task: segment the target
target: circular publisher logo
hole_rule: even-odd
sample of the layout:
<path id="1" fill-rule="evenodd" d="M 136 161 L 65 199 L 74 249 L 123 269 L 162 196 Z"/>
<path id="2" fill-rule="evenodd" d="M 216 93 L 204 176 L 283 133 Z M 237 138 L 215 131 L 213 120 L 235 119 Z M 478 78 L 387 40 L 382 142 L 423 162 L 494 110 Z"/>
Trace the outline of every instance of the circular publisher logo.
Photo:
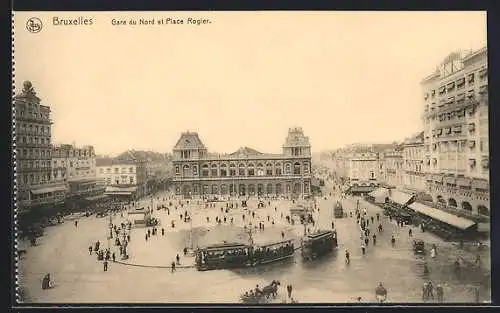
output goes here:
<path id="1" fill-rule="evenodd" d="M 27 30 L 32 33 L 37 33 L 41 31 L 42 29 L 42 22 L 39 18 L 33 17 L 27 20 L 26 26 Z"/>

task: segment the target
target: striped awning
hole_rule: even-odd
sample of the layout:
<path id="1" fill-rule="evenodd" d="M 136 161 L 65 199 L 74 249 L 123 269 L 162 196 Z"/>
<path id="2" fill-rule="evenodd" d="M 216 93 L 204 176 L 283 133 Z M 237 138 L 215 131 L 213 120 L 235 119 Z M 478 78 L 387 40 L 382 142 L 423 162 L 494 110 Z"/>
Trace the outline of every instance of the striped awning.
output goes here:
<path id="1" fill-rule="evenodd" d="M 480 78 L 487 76 L 488 72 L 487 73 L 487 69 L 484 69 L 479 72 L 479 77 L 482 77 Z"/>
<path id="2" fill-rule="evenodd" d="M 455 84 L 456 83 L 452 82 L 450 83 L 446 86 L 448 91 L 449 90 L 450 90 L 454 88 L 455 86 Z"/>
<path id="3" fill-rule="evenodd" d="M 469 83 L 474 81 L 474 73 L 472 73 L 467 76 L 467 80 Z"/>
<path id="4" fill-rule="evenodd" d="M 439 88 L 439 93 L 444 93 L 445 92 L 445 88 L 447 87 L 443 86 Z"/>
<path id="5" fill-rule="evenodd" d="M 457 87 L 458 86 L 463 86 L 461 85 L 465 84 L 465 77 L 460 79 L 459 78 L 456 82 Z"/>
<path id="6" fill-rule="evenodd" d="M 457 96 L 456 98 L 457 102 L 463 101 L 465 99 L 465 95 L 466 94 L 462 93 L 458 95 Z"/>

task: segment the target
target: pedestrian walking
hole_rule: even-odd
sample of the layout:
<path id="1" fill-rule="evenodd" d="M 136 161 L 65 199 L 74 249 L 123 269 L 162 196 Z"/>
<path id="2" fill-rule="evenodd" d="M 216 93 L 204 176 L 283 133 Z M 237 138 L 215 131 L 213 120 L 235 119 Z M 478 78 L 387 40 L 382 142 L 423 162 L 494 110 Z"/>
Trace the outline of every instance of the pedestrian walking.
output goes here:
<path id="1" fill-rule="evenodd" d="M 285 235 L 283 231 L 281 231 L 281 235 L 282 239 L 284 239 Z"/>
<path id="2" fill-rule="evenodd" d="M 365 237 L 364 241 L 366 246 L 368 246 L 369 242 L 369 240 L 368 236 L 366 237 Z"/>
<path id="3" fill-rule="evenodd" d="M 178 253 L 176 256 L 176 261 L 179 266 L 180 263 L 180 258 Z"/>
<path id="4" fill-rule="evenodd" d="M 333 230 L 334 228 L 334 222 L 332 220 L 331 226 Z"/>
<path id="5" fill-rule="evenodd" d="M 375 234 L 374 233 L 372 238 L 373 242 L 374 247 L 376 244 L 376 240 L 377 238 Z"/>
<path id="6" fill-rule="evenodd" d="M 175 261 L 172 261 L 171 266 L 171 272 L 172 274 L 175 270 L 176 272 L 176 266 Z"/>
<path id="7" fill-rule="evenodd" d="M 183 252 L 185 257 L 187 255 L 187 251 L 188 251 L 187 247 L 184 247 Z"/>
<path id="8" fill-rule="evenodd" d="M 362 242 L 361 246 L 362 254 L 365 255 L 366 251 L 366 247 L 364 243 Z"/>
<path id="9" fill-rule="evenodd" d="M 378 229 L 379 233 L 383 231 L 383 228 L 381 224 L 379 224 Z"/>
<path id="10" fill-rule="evenodd" d="M 346 248 L 345 253 L 345 262 L 347 265 L 350 264 L 350 254 L 348 250 Z"/>
<path id="11" fill-rule="evenodd" d="M 371 216 L 371 221 L 373 225 L 374 222 L 374 218 L 375 217 Z"/>
<path id="12" fill-rule="evenodd" d="M 378 213 L 376 214 L 377 222 L 378 222 L 380 218 L 380 214 Z"/>
<path id="13" fill-rule="evenodd" d="M 88 249 L 89 251 L 89 255 L 92 255 L 92 251 L 93 249 L 91 244 Z"/>
<path id="14" fill-rule="evenodd" d="M 75 220 L 75 224 L 74 222 L 76 228 L 78 225 L 78 220 Z"/>
<path id="15" fill-rule="evenodd" d="M 411 236 L 412 238 L 412 229 L 410 228 L 408 233 L 410 238 Z"/>
<path id="16" fill-rule="evenodd" d="M 148 240 L 148 235 L 146 233 L 145 238 L 146 243 Z"/>
<path id="17" fill-rule="evenodd" d="M 165 234 L 165 230 L 163 227 L 161 230 L 162 236 L 166 235 Z"/>
<path id="18" fill-rule="evenodd" d="M 395 245 L 396 240 L 393 234 L 391 237 L 391 244 L 393 248 Z"/>
<path id="19" fill-rule="evenodd" d="M 116 256 L 114 251 L 112 254 L 112 261 L 115 262 L 116 260 Z"/>
<path id="20" fill-rule="evenodd" d="M 444 290 L 442 285 L 441 284 L 437 284 L 436 287 L 436 293 L 438 302 L 443 302 L 444 300 Z"/>
<path id="21" fill-rule="evenodd" d="M 292 294 L 292 292 L 293 288 L 291 284 L 290 284 L 286 286 L 288 287 L 287 288 L 288 298 L 291 298 Z"/>
<path id="22" fill-rule="evenodd" d="M 103 265 L 103 269 L 105 273 L 108 269 L 108 261 L 106 260 L 104 260 Z"/>

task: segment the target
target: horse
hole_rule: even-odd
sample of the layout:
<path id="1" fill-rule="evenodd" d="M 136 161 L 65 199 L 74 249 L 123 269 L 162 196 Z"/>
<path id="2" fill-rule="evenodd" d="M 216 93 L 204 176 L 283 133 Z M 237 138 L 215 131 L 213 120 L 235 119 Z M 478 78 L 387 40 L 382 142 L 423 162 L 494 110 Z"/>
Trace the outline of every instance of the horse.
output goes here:
<path id="1" fill-rule="evenodd" d="M 277 295 L 278 285 L 279 287 L 280 283 L 281 282 L 273 280 L 268 286 L 263 287 L 261 294 L 267 298 L 272 295 L 274 297 L 278 296 Z"/>

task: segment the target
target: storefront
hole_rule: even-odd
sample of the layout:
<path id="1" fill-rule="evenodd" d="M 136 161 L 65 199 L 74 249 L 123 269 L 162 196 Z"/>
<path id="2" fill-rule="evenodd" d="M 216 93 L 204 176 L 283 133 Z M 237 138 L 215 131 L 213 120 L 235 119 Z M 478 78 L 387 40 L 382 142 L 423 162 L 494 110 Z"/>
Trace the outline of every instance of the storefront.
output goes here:
<path id="1" fill-rule="evenodd" d="M 134 187 L 124 187 L 112 186 L 108 186 L 105 191 L 105 195 L 115 199 L 126 201 L 132 201 L 136 199 L 137 199 L 137 187 L 133 186 Z"/>

